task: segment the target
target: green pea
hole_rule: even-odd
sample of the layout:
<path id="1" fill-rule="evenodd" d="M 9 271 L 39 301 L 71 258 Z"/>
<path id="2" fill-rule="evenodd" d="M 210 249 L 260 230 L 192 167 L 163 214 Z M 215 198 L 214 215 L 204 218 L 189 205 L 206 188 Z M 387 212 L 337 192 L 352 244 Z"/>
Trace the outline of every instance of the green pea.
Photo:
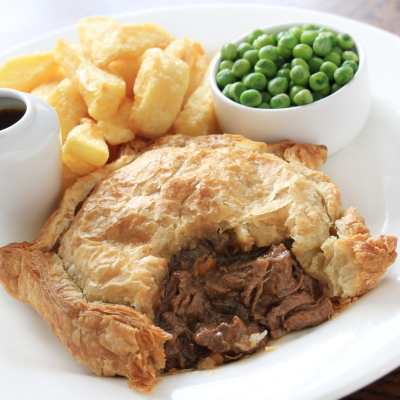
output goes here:
<path id="1" fill-rule="evenodd" d="M 353 51 L 344 51 L 342 57 L 344 61 L 352 61 L 356 63 L 360 62 L 359 61 L 359 58 L 357 54 Z"/>
<path id="2" fill-rule="evenodd" d="M 340 55 L 341 56 L 342 56 L 343 50 L 342 51 L 341 47 L 338 46 L 334 46 L 332 50 L 332 52 L 334 52 Z"/>
<path id="3" fill-rule="evenodd" d="M 309 69 L 309 65 L 304 59 L 300 58 L 293 58 L 291 62 L 291 67 L 293 68 L 298 65 L 299 65 L 307 69 Z"/>
<path id="4" fill-rule="evenodd" d="M 285 68 L 282 68 L 277 72 L 276 76 L 281 77 L 283 77 L 289 80 L 290 78 L 290 69 Z"/>
<path id="5" fill-rule="evenodd" d="M 291 64 L 288 62 L 286 63 L 284 63 L 281 68 L 284 69 L 290 69 L 291 68 Z"/>
<path id="6" fill-rule="evenodd" d="M 281 46 L 290 50 L 291 50 L 298 44 L 298 40 L 296 36 L 289 32 L 286 32 L 279 40 L 278 45 L 278 49 L 280 45 Z"/>
<path id="7" fill-rule="evenodd" d="M 299 92 L 304 89 L 306 89 L 303 86 L 295 85 L 291 87 L 290 92 L 290 96 L 293 101 L 294 96 Z"/>
<path id="8" fill-rule="evenodd" d="M 338 68 L 337 65 L 332 62 L 328 61 L 326 61 L 321 65 L 320 70 L 320 71 L 325 73 L 331 81 L 332 80 L 333 80 L 334 73 L 337 68 Z"/>
<path id="9" fill-rule="evenodd" d="M 330 94 L 330 86 L 329 84 L 322 89 L 318 91 L 314 91 L 314 93 L 318 93 L 322 95 L 322 97 L 325 97 Z"/>
<path id="10" fill-rule="evenodd" d="M 251 66 L 250 62 L 246 59 L 238 59 L 240 60 L 236 60 L 233 65 L 231 70 L 235 76 L 239 78 L 244 76 L 245 75 L 250 71 L 251 67 Z"/>
<path id="11" fill-rule="evenodd" d="M 323 31 L 325 36 L 330 38 L 332 46 L 332 47 L 336 46 L 337 42 L 337 34 L 331 31 Z"/>
<path id="12" fill-rule="evenodd" d="M 343 62 L 342 66 L 350 66 L 353 70 L 354 74 L 356 72 L 358 68 L 358 64 L 356 62 L 349 60 L 347 60 Z"/>
<path id="13" fill-rule="evenodd" d="M 240 101 L 240 97 L 243 92 L 247 89 L 245 85 L 241 82 L 237 82 L 235 83 L 227 85 L 229 86 L 229 97 L 238 102 Z"/>
<path id="14" fill-rule="evenodd" d="M 272 36 L 268 34 L 263 34 L 261 35 L 255 39 L 253 45 L 256 49 L 260 49 L 265 46 L 268 45 L 272 45 L 274 44 L 274 40 Z"/>
<path id="15" fill-rule="evenodd" d="M 279 42 L 278 47 L 277 45 L 279 55 L 285 60 L 285 59 L 289 59 L 292 53 L 292 50 L 287 47 L 286 47 Z"/>
<path id="16" fill-rule="evenodd" d="M 317 72 L 319 71 L 322 64 L 323 64 L 324 60 L 319 57 L 312 57 L 309 61 L 310 70 L 312 73 Z"/>
<path id="17" fill-rule="evenodd" d="M 222 92 L 226 97 L 231 99 L 230 90 L 230 89 L 232 85 L 233 84 L 227 84 L 224 88 Z"/>
<path id="18" fill-rule="evenodd" d="M 320 56 L 325 56 L 329 54 L 332 50 L 332 43 L 330 38 L 326 32 L 321 32 L 323 33 L 319 33 L 313 44 L 313 49 L 315 53 L 316 54 Z"/>
<path id="19" fill-rule="evenodd" d="M 258 72 L 263 74 L 268 78 L 272 78 L 276 75 L 277 71 L 277 68 L 274 62 L 268 59 L 260 59 L 256 64 L 254 68 L 255 72 Z"/>
<path id="20" fill-rule="evenodd" d="M 347 83 L 352 79 L 354 74 L 353 70 L 350 66 L 346 65 L 347 66 L 342 66 L 336 69 L 335 73 L 334 74 L 334 79 L 336 83 L 340 86 L 342 86 Z"/>
<path id="21" fill-rule="evenodd" d="M 312 49 L 309 45 L 305 44 L 299 44 L 295 46 L 292 53 L 294 58 L 300 58 L 306 60 L 310 60 L 313 54 L 313 50 Z"/>
<path id="22" fill-rule="evenodd" d="M 289 32 L 296 37 L 297 41 L 300 41 L 300 38 L 303 32 L 302 28 L 298 26 L 295 26 L 291 28 L 290 27 Z"/>
<path id="23" fill-rule="evenodd" d="M 277 33 L 271 33 L 270 36 L 271 36 L 271 40 L 273 41 L 272 45 L 277 45 L 278 40 L 277 37 Z"/>
<path id="24" fill-rule="evenodd" d="M 290 74 L 291 81 L 296 85 L 300 85 L 303 86 L 307 83 L 310 76 L 309 70 L 301 66 L 297 65 L 291 69 Z"/>
<path id="25" fill-rule="evenodd" d="M 278 43 L 280 39 L 286 32 L 287 31 L 283 31 L 276 33 L 276 37 L 277 43 Z"/>
<path id="26" fill-rule="evenodd" d="M 220 89 L 222 89 L 228 84 L 233 83 L 236 81 L 236 77 L 235 76 L 230 70 L 225 69 L 223 70 L 218 72 L 216 76 L 216 81 Z"/>
<path id="27" fill-rule="evenodd" d="M 315 39 L 318 35 L 318 32 L 315 30 L 305 30 L 302 34 L 300 40 L 301 43 L 306 44 L 312 46 Z"/>
<path id="28" fill-rule="evenodd" d="M 275 62 L 278 60 L 279 54 L 278 49 L 276 46 L 268 45 L 261 48 L 258 53 L 258 57 L 261 59 L 269 59 L 274 62 Z"/>
<path id="29" fill-rule="evenodd" d="M 253 48 L 249 43 L 245 42 L 239 44 L 237 49 L 240 57 L 243 57 L 244 53 L 249 50 L 252 50 Z"/>
<path id="30" fill-rule="evenodd" d="M 262 73 L 258 72 L 253 72 L 255 73 L 251 73 L 244 77 L 243 82 L 246 86 L 247 88 L 251 89 L 262 90 L 266 87 L 267 83 L 267 79 L 266 78 Z"/>
<path id="31" fill-rule="evenodd" d="M 337 39 L 338 45 L 344 50 L 351 50 L 354 46 L 354 42 L 350 35 L 349 35 L 345 33 L 340 33 L 342 34 L 338 34 Z"/>
<path id="32" fill-rule="evenodd" d="M 233 66 L 233 62 L 229 60 L 223 60 L 219 65 L 219 71 L 221 71 L 225 69 L 231 70 L 232 66 Z"/>
<path id="33" fill-rule="evenodd" d="M 317 30 L 321 28 L 319 26 L 315 24 L 307 23 L 302 26 L 303 30 Z"/>
<path id="34" fill-rule="evenodd" d="M 255 50 L 248 50 L 243 54 L 243 58 L 249 61 L 252 66 L 254 66 L 257 62 L 259 59 L 258 55 L 258 51 L 254 49 Z"/>
<path id="35" fill-rule="evenodd" d="M 271 98 L 271 95 L 267 92 L 261 92 L 262 98 L 262 102 L 264 102 L 269 103 Z"/>
<path id="36" fill-rule="evenodd" d="M 285 93 L 288 87 L 288 80 L 285 78 L 281 77 L 277 77 L 268 82 L 268 90 L 270 94 L 274 96 L 278 94 Z"/>
<path id="37" fill-rule="evenodd" d="M 333 83 L 331 89 L 332 89 L 332 93 L 336 92 L 340 87 L 337 83 Z"/>
<path id="38" fill-rule="evenodd" d="M 271 108 L 270 104 L 267 102 L 262 102 L 258 107 L 258 108 L 267 109 Z"/>
<path id="39" fill-rule="evenodd" d="M 321 92 L 313 92 L 313 94 L 314 102 L 319 100 L 325 97 Z"/>
<path id="40" fill-rule="evenodd" d="M 256 29 L 247 36 L 246 41 L 251 44 L 253 43 L 255 39 L 265 33 L 264 32 L 264 31 L 260 29 Z"/>
<path id="41" fill-rule="evenodd" d="M 322 26 L 319 28 L 319 32 L 333 32 L 331 28 L 330 30 L 330 28 L 325 26 Z"/>
<path id="42" fill-rule="evenodd" d="M 276 63 L 277 67 L 280 68 L 282 67 L 286 60 L 280 55 L 279 55 L 277 60 Z M 278 51 L 279 53 L 279 50 Z"/>
<path id="43" fill-rule="evenodd" d="M 327 87 L 329 87 L 329 79 L 327 75 L 323 72 L 316 72 L 310 76 L 309 81 L 310 88 L 315 91 L 320 91 Z"/>
<path id="44" fill-rule="evenodd" d="M 248 89 L 243 92 L 240 96 L 240 103 L 246 106 L 254 107 L 258 107 L 261 103 L 262 101 L 262 97 L 260 92 L 254 89 Z"/>
<path id="45" fill-rule="evenodd" d="M 295 104 L 299 106 L 309 104 L 313 102 L 314 101 L 312 93 L 307 89 L 303 89 L 299 91 L 298 91 L 293 98 L 294 105 Z"/>
<path id="46" fill-rule="evenodd" d="M 281 93 L 272 97 L 270 103 L 271 108 L 286 108 L 290 106 L 290 100 L 289 96 L 285 93 Z"/>
<path id="47" fill-rule="evenodd" d="M 236 45 L 232 43 L 228 43 L 223 46 L 221 50 L 221 58 L 224 60 L 230 60 L 232 61 L 236 59 L 237 55 L 237 49 Z"/>
<path id="48" fill-rule="evenodd" d="M 325 61 L 329 61 L 337 65 L 338 66 L 340 65 L 342 60 L 341 59 L 341 54 L 333 50 L 331 50 L 333 51 L 326 56 L 324 57 Z"/>

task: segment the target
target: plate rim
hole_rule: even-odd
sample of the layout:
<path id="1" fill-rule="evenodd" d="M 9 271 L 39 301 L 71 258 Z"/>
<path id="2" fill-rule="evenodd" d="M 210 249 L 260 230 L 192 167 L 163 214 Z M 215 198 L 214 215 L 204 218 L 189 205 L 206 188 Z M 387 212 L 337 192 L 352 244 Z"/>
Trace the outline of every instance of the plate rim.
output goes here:
<path id="1" fill-rule="evenodd" d="M 295 6 L 287 6 L 269 5 L 257 3 L 237 3 L 233 4 L 228 2 L 218 3 L 211 3 L 207 3 L 187 5 L 157 6 L 138 10 L 126 11 L 115 13 L 108 13 L 102 14 L 118 19 L 123 17 L 162 12 L 173 12 L 178 10 L 199 9 L 211 8 L 216 9 L 221 9 L 226 7 L 235 8 L 252 8 L 281 10 L 284 11 L 290 10 L 296 12 L 308 12 L 315 15 L 323 15 L 331 17 L 333 16 L 337 18 L 342 19 L 350 23 L 357 24 L 366 28 L 374 30 L 382 34 L 383 33 L 392 37 L 392 39 L 400 40 L 400 37 L 394 33 L 373 25 L 366 22 L 353 19 L 349 17 L 334 13 L 307 8 L 303 8 Z M 56 35 L 60 35 L 64 32 L 72 30 L 76 25 L 64 25 L 56 29 L 50 30 L 42 34 L 36 36 L 31 39 L 17 43 L 16 45 L 9 47 L 5 50 L 0 52 L 0 60 L 7 56 L 7 55 L 37 42 L 48 39 Z"/>
<path id="2" fill-rule="evenodd" d="M 185 5 L 158 6 L 136 10 L 131 10 L 114 13 L 107 13 L 101 14 L 117 18 L 115 19 L 134 17 L 142 15 L 148 15 L 150 19 L 153 13 L 165 13 L 188 10 L 199 9 L 223 9 L 227 7 L 239 9 L 243 8 L 265 10 L 279 10 L 283 12 L 289 10 L 295 13 L 302 13 L 306 12 L 313 16 L 334 17 L 349 23 L 354 24 L 374 32 L 376 34 L 381 34 L 388 35 L 391 40 L 400 41 L 400 37 L 396 34 L 379 27 L 338 14 L 306 8 L 262 4 L 258 3 L 244 3 L 246 2 L 232 4 L 228 2 L 221 3 L 209 3 Z M 323 393 L 319 392 L 313 394 L 327 398 L 336 398 L 348 395 L 378 380 L 395 369 L 400 366 L 400 348 L 397 353 L 393 352 L 385 357 L 383 362 L 380 358 L 380 363 L 376 363 L 365 370 L 356 380 L 340 386 L 340 382 Z M 5 50 L 0 52 L 0 62 L 13 53 L 41 42 L 73 31 L 77 26 L 73 24 L 69 24 L 53 29 L 10 47 Z"/>

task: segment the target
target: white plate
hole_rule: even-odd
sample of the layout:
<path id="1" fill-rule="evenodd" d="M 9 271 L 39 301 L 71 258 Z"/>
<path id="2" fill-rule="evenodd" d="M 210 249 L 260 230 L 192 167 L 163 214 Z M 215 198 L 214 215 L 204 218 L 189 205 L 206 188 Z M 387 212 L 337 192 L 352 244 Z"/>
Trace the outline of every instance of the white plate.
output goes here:
<path id="1" fill-rule="evenodd" d="M 378 288 L 333 320 L 318 327 L 286 338 L 279 343 L 273 352 L 259 354 L 244 360 L 211 371 L 187 373 L 163 379 L 152 394 L 146 397 L 128 389 L 126 380 L 93 377 L 73 360 L 43 322 L 28 307 L 9 298 L 4 292 L 0 291 L 0 369 L 1 397 L 5 399 L 19 399 L 34 398 L 63 400 L 70 399 L 146 399 L 203 400 L 224 399 L 237 400 L 246 398 L 263 399 L 336 399 L 361 387 L 389 372 L 400 364 L 400 266 L 398 262 L 389 272 Z M 161 24 L 178 36 L 188 36 L 202 41 L 210 52 L 215 51 L 223 43 L 253 28 L 286 23 L 307 21 L 330 25 L 351 34 L 364 45 L 368 58 L 374 103 L 370 117 L 365 129 L 352 145 L 329 160 L 326 169 L 343 190 L 343 200 L 346 205 L 356 205 L 365 216 L 374 233 L 389 233 L 400 236 L 400 164 L 399 160 L 400 142 L 399 130 L 400 84 L 400 40 L 396 36 L 369 26 L 336 16 L 304 10 L 245 5 L 247 6 L 211 6 L 163 9 L 120 15 L 121 20 L 128 22 L 150 21 Z M 77 38 L 72 27 L 15 48 L 3 57 L 51 48 L 59 34 L 71 39 Z"/>

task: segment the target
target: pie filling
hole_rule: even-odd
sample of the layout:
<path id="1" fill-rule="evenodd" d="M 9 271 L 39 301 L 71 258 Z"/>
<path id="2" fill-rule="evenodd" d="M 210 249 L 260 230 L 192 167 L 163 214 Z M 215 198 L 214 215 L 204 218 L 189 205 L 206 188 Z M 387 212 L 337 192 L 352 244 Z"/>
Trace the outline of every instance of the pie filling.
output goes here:
<path id="1" fill-rule="evenodd" d="M 173 257 L 169 266 L 169 274 L 165 280 L 157 313 L 157 324 L 174 336 L 165 346 L 167 359 L 166 370 L 197 368 L 207 368 L 238 359 L 265 346 L 270 339 L 278 338 L 290 332 L 317 325 L 329 319 L 333 313 L 333 306 L 322 283 L 305 273 L 292 254 L 288 242 L 266 248 L 257 248 L 249 252 L 232 252 L 232 248 L 221 249 L 209 242 L 203 242 L 194 249 L 185 250 Z"/>

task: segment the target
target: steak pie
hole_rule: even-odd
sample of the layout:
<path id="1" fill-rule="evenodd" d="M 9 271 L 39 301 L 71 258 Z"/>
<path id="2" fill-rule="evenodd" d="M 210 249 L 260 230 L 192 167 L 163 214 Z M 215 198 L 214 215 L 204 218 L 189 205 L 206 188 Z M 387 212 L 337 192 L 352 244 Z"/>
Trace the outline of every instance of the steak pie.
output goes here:
<path id="1" fill-rule="evenodd" d="M 355 299 L 374 287 L 396 257 L 396 238 L 391 236 L 372 236 L 358 212 L 354 208 L 342 209 L 338 187 L 318 169 L 326 159 L 326 147 L 285 142 L 272 145 L 254 142 L 237 135 L 215 135 L 194 137 L 166 136 L 144 149 L 129 149 L 113 163 L 79 180 L 67 190 L 61 203 L 33 243 L 11 244 L 0 249 L 0 279 L 10 294 L 34 307 L 73 355 L 96 374 L 106 376 L 122 375 L 128 378 L 131 386 L 144 391 L 151 389 L 162 374 L 184 369 L 208 368 L 235 360 L 264 348 L 268 342 L 290 332 L 317 325 L 332 318 L 339 306 Z"/>

